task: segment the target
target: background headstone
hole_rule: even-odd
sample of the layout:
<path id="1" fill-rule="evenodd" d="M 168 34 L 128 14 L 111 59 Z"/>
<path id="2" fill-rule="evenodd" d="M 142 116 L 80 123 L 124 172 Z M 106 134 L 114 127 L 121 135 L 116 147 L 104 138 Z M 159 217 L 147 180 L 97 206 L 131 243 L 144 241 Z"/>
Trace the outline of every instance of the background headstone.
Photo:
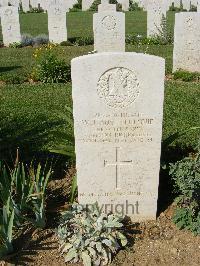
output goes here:
<path id="1" fill-rule="evenodd" d="M 67 41 L 67 36 L 66 17 L 66 10 L 62 8 L 64 7 L 62 6 L 57 5 L 53 5 L 48 7 L 48 25 L 49 37 L 49 41 L 55 43 L 60 43 L 63 41 Z"/>
<path id="2" fill-rule="evenodd" d="M 93 16 L 93 20 L 94 42 L 94 49 L 98 52 L 120 51 L 125 51 L 125 14 L 121 12 L 111 11 L 101 11 L 104 10 L 103 6 L 103 2 L 101 6 L 100 12 L 94 14 Z M 110 8 L 114 8 L 113 4 Z M 105 3 L 107 8 L 108 4 L 106 3 Z"/>
<path id="3" fill-rule="evenodd" d="M 200 20 L 200 16 L 198 12 L 183 12 L 181 13 L 177 13 L 175 16 L 174 42 L 173 63 L 173 72 L 180 69 L 192 72 L 200 72 Z"/>
<path id="4" fill-rule="evenodd" d="M 166 4 L 165 0 L 150 0 L 148 1 L 147 10 L 147 35 L 148 37 L 152 37 L 161 36 L 163 33 L 163 20 L 166 19 Z"/>
<path id="5" fill-rule="evenodd" d="M 89 9 L 93 3 L 95 1 L 93 0 L 82 0 L 82 11 L 86 11 L 89 10 Z"/>
<path id="6" fill-rule="evenodd" d="M 38 0 L 30 0 L 30 4 L 32 8 L 38 8 Z"/>
<path id="7" fill-rule="evenodd" d="M 91 204 L 97 201 L 104 210 L 106 203 L 109 211 L 113 205 L 112 211 L 116 212 L 116 208 L 124 208 L 125 214 L 132 217 L 136 221 L 156 219 L 160 162 L 164 86 L 165 66 L 164 59 L 148 55 L 133 53 L 99 53 L 99 54 L 83 56 L 72 60 L 73 111 L 74 115 L 77 171 L 79 204 Z M 133 213 L 133 209 L 138 202 L 138 213 Z"/>
<path id="8" fill-rule="evenodd" d="M 8 6 L 8 0 L 0 0 L 0 7 Z"/>
<path id="9" fill-rule="evenodd" d="M 3 42 L 5 46 L 9 46 L 9 44 L 16 43 L 14 42 L 19 43 L 21 40 L 20 28 L 19 19 L 18 7 L 9 6 L 7 7 L 3 7 L 0 9 L 1 17 L 1 24 L 2 28 Z"/>
<path id="10" fill-rule="evenodd" d="M 188 12 L 190 9 L 190 2 L 192 1 L 188 0 L 182 0 L 183 8 L 187 10 Z"/>
<path id="11" fill-rule="evenodd" d="M 122 10 L 124 11 L 128 11 L 129 9 L 129 0 L 118 0 L 117 2 L 122 5 Z"/>
<path id="12" fill-rule="evenodd" d="M 116 11 L 116 4 L 109 4 L 109 0 L 103 0 L 100 2 L 102 3 L 98 5 L 98 12 L 112 11 Z"/>
<path id="13" fill-rule="evenodd" d="M 29 0 L 22 0 L 22 8 L 23 12 L 27 12 L 30 11 L 30 5 Z"/>

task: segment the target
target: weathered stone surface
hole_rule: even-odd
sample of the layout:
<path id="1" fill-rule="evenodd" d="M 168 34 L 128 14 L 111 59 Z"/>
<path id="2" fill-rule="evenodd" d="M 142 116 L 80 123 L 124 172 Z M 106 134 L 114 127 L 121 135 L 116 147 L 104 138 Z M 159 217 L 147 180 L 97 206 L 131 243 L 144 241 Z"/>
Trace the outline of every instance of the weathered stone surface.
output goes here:
<path id="1" fill-rule="evenodd" d="M 130 216 L 132 220 L 137 221 L 155 219 L 156 215 L 160 164 L 160 159 L 162 128 L 163 104 L 165 65 L 164 59 L 148 55 L 133 53 L 99 53 L 99 54 L 83 56 L 72 60 L 73 111 L 74 113 L 76 154 L 78 185 L 79 204 L 91 204 L 97 201 L 102 209 L 107 212 L 111 211 Z"/>
<path id="2" fill-rule="evenodd" d="M 3 7 L 8 6 L 8 0 L 0 0 L 0 7 Z"/>
<path id="3" fill-rule="evenodd" d="M 128 11 L 129 9 L 129 0 L 118 0 L 118 3 L 122 5 L 122 10 L 124 11 Z"/>
<path id="4" fill-rule="evenodd" d="M 82 11 L 86 11 L 89 10 L 89 9 L 93 3 L 95 1 L 93 0 L 82 0 Z"/>
<path id="5" fill-rule="evenodd" d="M 63 8 L 62 6 L 54 5 L 53 5 L 48 8 L 48 24 L 49 38 L 50 42 L 56 43 L 60 43 L 63 41 L 67 41 L 67 36 L 66 17 L 66 12 Z"/>
<path id="6" fill-rule="evenodd" d="M 104 11 L 106 12 L 101 12 L 93 14 L 93 20 L 94 42 L 94 49 L 98 52 L 122 51 L 125 51 L 125 14 L 121 12 L 111 11 Z"/>
<path id="7" fill-rule="evenodd" d="M 200 17 L 198 12 L 184 12 L 182 13 L 177 13 L 175 16 L 174 42 L 173 63 L 173 71 L 180 69 L 186 70 L 192 72 L 196 72 L 194 71 L 200 72 L 200 21 Z"/>
<path id="8" fill-rule="evenodd" d="M 9 46 L 9 44 L 11 44 L 15 42 L 20 42 L 21 40 L 20 28 L 19 19 L 18 9 L 17 7 L 9 6 L 7 7 L 3 7 L 0 9 L 2 32 L 3 38 L 3 42 L 5 46 Z"/>
<path id="9" fill-rule="evenodd" d="M 98 12 L 115 11 L 116 11 L 116 4 L 109 4 L 109 0 L 102 0 L 100 5 L 98 5 Z"/>
<path id="10" fill-rule="evenodd" d="M 22 0 L 22 6 L 23 12 L 28 12 L 30 9 L 29 0 Z"/>
<path id="11" fill-rule="evenodd" d="M 163 33 L 163 21 L 166 17 L 166 12 L 167 8 L 165 0 L 149 0 L 147 4 L 147 35 L 148 37 L 152 37 L 161 36 Z"/>

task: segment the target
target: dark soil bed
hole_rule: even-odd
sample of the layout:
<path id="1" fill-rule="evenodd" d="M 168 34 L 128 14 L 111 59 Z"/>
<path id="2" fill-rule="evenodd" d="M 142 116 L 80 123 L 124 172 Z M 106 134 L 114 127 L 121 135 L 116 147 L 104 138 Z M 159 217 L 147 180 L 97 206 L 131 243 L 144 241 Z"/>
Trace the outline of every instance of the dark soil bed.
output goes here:
<path id="1" fill-rule="evenodd" d="M 200 236 L 196 237 L 187 231 L 183 231 L 178 230 L 171 220 L 173 213 L 174 207 L 172 203 L 165 211 L 161 213 L 157 220 L 151 222 L 136 224 L 129 226 L 127 230 L 128 236 L 131 239 L 130 246 L 125 249 L 120 251 L 114 259 L 112 263 L 113 266 L 122 265 L 149 266 L 153 266 L 157 265 L 162 266 L 190 266 L 200 266 Z M 7 265 L 54 266 L 62 266 L 66 265 L 63 258 L 59 255 L 57 238 L 55 233 L 55 229 L 59 220 L 58 213 L 67 208 L 67 196 L 69 193 L 71 178 L 74 173 L 74 169 L 70 169 L 67 175 L 61 179 L 51 181 L 49 185 L 48 194 L 47 210 L 48 214 L 48 225 L 46 230 L 28 230 L 27 234 L 23 236 L 23 238 L 18 241 L 16 245 L 23 248 L 14 255 L 7 257 L 6 261 L 1 261 L 0 266 Z M 67 265 L 75 265 L 71 263 Z"/>

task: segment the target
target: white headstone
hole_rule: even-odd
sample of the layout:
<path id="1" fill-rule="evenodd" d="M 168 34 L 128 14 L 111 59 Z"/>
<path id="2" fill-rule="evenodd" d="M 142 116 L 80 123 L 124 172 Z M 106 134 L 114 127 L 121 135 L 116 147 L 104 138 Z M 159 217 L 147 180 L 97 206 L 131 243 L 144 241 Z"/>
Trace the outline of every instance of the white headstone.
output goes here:
<path id="1" fill-rule="evenodd" d="M 122 10 L 124 11 L 128 11 L 129 9 L 129 0 L 118 0 L 117 2 L 122 5 Z"/>
<path id="2" fill-rule="evenodd" d="M 22 0 L 22 6 L 23 12 L 27 12 L 30 11 L 30 7 L 29 0 Z"/>
<path id="3" fill-rule="evenodd" d="M 200 0 L 198 0 L 197 3 L 197 12 L 200 13 Z"/>
<path id="4" fill-rule="evenodd" d="M 102 210 L 117 212 L 121 210 L 121 214 L 127 215 L 136 221 L 156 219 L 159 177 L 161 145 L 164 88 L 165 62 L 162 58 L 143 54 L 131 53 L 99 53 L 99 54 L 83 56 L 72 60 L 73 107 L 75 128 L 76 159 L 78 183 L 78 196 L 80 204 L 91 204 L 97 201 Z"/>
<path id="5" fill-rule="evenodd" d="M 183 8 L 187 10 L 188 12 L 190 9 L 190 0 L 182 0 Z"/>
<path id="6" fill-rule="evenodd" d="M 154 37 L 159 36 L 163 33 L 163 29 L 162 25 L 163 21 L 166 17 L 166 5 L 165 0 L 150 0 L 148 1 L 147 12 L 147 36 L 150 37 Z"/>
<path id="7" fill-rule="evenodd" d="M 54 5 L 53 5 L 48 8 L 48 25 L 49 37 L 49 41 L 55 43 L 60 43 L 63 41 L 67 41 L 67 36 L 66 17 L 66 10 L 64 10 L 62 6 Z"/>
<path id="8" fill-rule="evenodd" d="M 111 11 L 103 11 L 103 7 L 104 3 L 102 3 L 100 10 L 100 12 L 94 14 L 93 16 L 93 20 L 94 42 L 94 48 L 97 52 L 124 51 L 125 51 L 125 14 L 121 12 Z M 114 8 L 112 4 L 110 8 Z M 110 5 L 105 3 L 107 7 L 108 5 Z"/>
<path id="9" fill-rule="evenodd" d="M 192 72 L 200 72 L 200 20 L 200 16 L 198 12 L 183 12 L 181 13 L 177 13 L 175 16 L 174 42 L 173 63 L 173 72 L 180 69 Z"/>
<path id="10" fill-rule="evenodd" d="M 11 6 L 15 6 L 15 7 L 19 8 L 19 2 L 21 1 L 17 0 L 9 0 L 9 2 Z"/>
<path id="11" fill-rule="evenodd" d="M 109 4 L 109 0 L 103 0 L 100 2 L 102 3 L 98 5 L 98 12 L 112 11 L 116 11 L 116 4 Z"/>
<path id="12" fill-rule="evenodd" d="M 8 0 L 0 0 L 0 7 L 8 6 Z"/>
<path id="13" fill-rule="evenodd" d="M 174 0 L 173 3 L 174 1 L 174 6 L 178 8 L 180 8 L 180 6 L 181 0 Z"/>
<path id="14" fill-rule="evenodd" d="M 95 0 L 82 0 L 82 11 L 86 11 L 89 10 L 94 1 Z"/>
<path id="15" fill-rule="evenodd" d="M 2 28 L 3 42 L 5 46 L 9 46 L 9 44 L 16 43 L 14 42 L 19 43 L 21 40 L 20 28 L 19 19 L 18 7 L 9 6 L 7 7 L 3 7 L 0 9 L 1 17 L 1 24 Z"/>
<path id="16" fill-rule="evenodd" d="M 30 4 L 32 8 L 38 8 L 38 0 L 30 0 Z"/>

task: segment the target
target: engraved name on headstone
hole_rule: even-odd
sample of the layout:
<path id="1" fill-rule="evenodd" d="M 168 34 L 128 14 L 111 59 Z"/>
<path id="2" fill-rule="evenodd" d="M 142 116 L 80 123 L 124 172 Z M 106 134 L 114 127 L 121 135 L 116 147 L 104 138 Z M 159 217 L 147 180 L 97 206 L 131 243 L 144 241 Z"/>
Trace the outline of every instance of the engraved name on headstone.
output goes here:
<path id="1" fill-rule="evenodd" d="M 156 219 L 160 163 L 164 88 L 165 63 L 164 59 L 154 56 L 134 53 L 110 52 L 84 56 L 72 60 L 73 113 L 74 111 L 75 135 L 76 158 L 79 204 L 91 204 L 97 202 L 102 210 L 117 212 L 124 209 L 126 215 L 130 216 L 135 221 Z"/>

